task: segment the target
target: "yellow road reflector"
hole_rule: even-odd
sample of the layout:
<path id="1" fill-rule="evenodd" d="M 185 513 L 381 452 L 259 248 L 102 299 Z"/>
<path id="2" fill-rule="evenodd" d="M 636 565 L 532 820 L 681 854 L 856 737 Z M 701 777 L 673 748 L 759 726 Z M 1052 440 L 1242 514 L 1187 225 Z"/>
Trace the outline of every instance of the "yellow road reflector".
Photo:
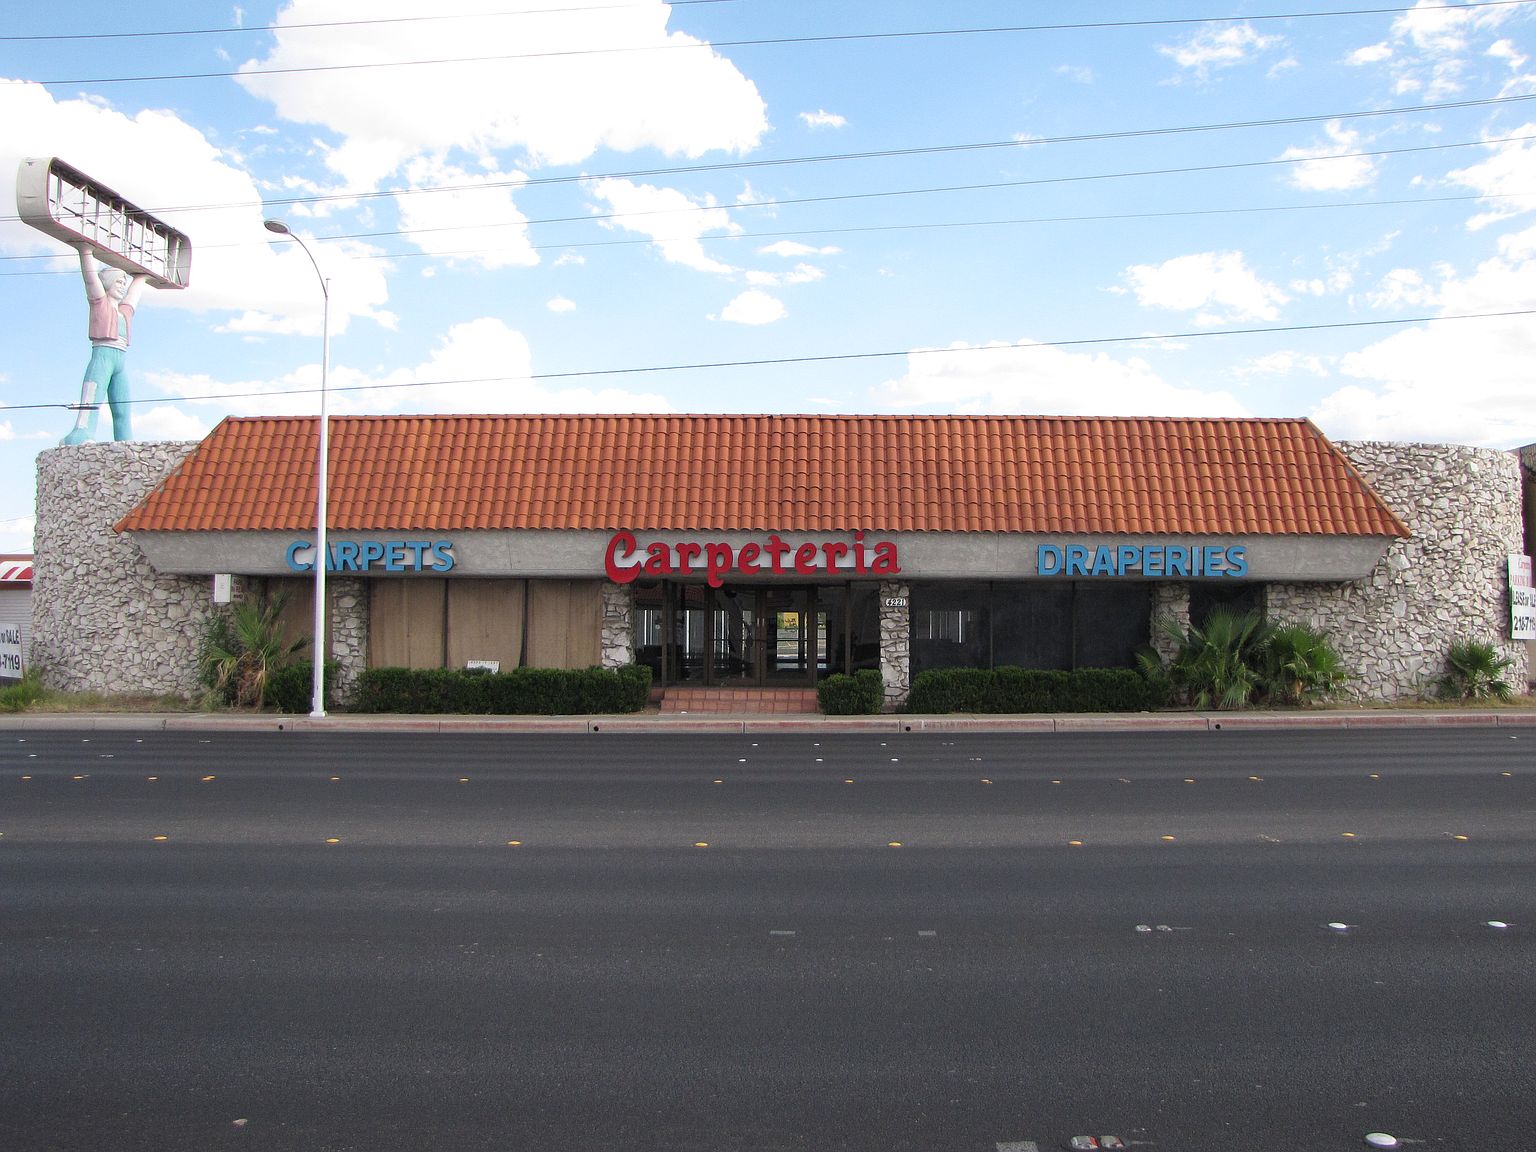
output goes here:
<path id="1" fill-rule="evenodd" d="M 717 785 L 723 784 L 723 779 L 716 779 L 712 782 Z"/>
<path id="2" fill-rule="evenodd" d="M 709 847 L 709 842 L 695 842 L 693 846 L 697 848 L 705 848 Z"/>
<path id="3" fill-rule="evenodd" d="M 23 775 L 21 778 L 22 781 L 29 781 L 33 778 L 29 775 Z"/>
<path id="4" fill-rule="evenodd" d="M 333 776 L 329 778 L 331 782 L 339 782 L 341 778 L 338 776 Z"/>
<path id="5" fill-rule="evenodd" d="M 76 781 L 80 781 L 89 778 L 85 775 L 75 775 L 71 778 Z"/>
<path id="6" fill-rule="evenodd" d="M 1261 776 L 1253 775 L 1248 778 L 1250 781 L 1261 782 L 1263 778 Z"/>
<path id="7" fill-rule="evenodd" d="M 984 785 L 990 785 L 994 782 L 990 779 L 986 778 L 982 778 L 981 781 Z"/>
<path id="8" fill-rule="evenodd" d="M 156 835 L 152 837 L 152 841 L 160 842 L 168 840 L 168 836 L 164 835 Z"/>
<path id="9" fill-rule="evenodd" d="M 1368 778 L 1375 779 L 1381 779 L 1380 774 L 1372 773 Z"/>
<path id="10" fill-rule="evenodd" d="M 339 838 L 331 837 L 332 838 L 327 838 L 325 842 L 328 844 L 338 844 L 341 842 Z"/>
<path id="11" fill-rule="evenodd" d="M 1457 834 L 1453 836 L 1453 839 L 1460 841 L 1468 841 L 1469 837 L 1465 835 L 1461 834 Z"/>
<path id="12" fill-rule="evenodd" d="M 893 841 L 888 843 L 888 847 L 897 848 L 902 847 L 902 842 L 897 841 Z"/>
<path id="13" fill-rule="evenodd" d="M 1166 842 L 1171 842 L 1176 840 L 1176 837 L 1172 835 L 1163 835 L 1160 839 Z"/>
<path id="14" fill-rule="evenodd" d="M 1054 779 L 1050 781 L 1054 785 L 1058 785 L 1062 784 L 1062 779 Z"/>
<path id="15" fill-rule="evenodd" d="M 510 840 L 506 842 L 508 846 L 521 846 L 522 842 L 519 840 Z"/>
<path id="16" fill-rule="evenodd" d="M 1083 846 L 1084 842 L 1081 840 L 1074 839 L 1068 841 L 1068 846 Z"/>
<path id="17" fill-rule="evenodd" d="M 202 782 L 210 782 L 216 779 L 216 776 L 212 775 L 207 775 L 201 778 Z"/>
<path id="18" fill-rule="evenodd" d="M 850 785 L 854 783 L 853 779 L 849 778 L 844 780 L 845 785 Z"/>
<path id="19" fill-rule="evenodd" d="M 1196 782 L 1194 778 L 1184 778 L 1184 782 L 1188 784 L 1192 784 Z"/>
<path id="20" fill-rule="evenodd" d="M 154 782 L 158 781 L 159 777 L 157 776 L 149 776 L 145 778 L 149 782 Z"/>
<path id="21" fill-rule="evenodd" d="M 469 782 L 469 777 L 460 777 L 458 782 L 465 783 Z"/>
<path id="22" fill-rule="evenodd" d="M 1340 834 L 1344 838 L 1357 838 L 1355 833 L 1351 832 L 1344 832 Z"/>

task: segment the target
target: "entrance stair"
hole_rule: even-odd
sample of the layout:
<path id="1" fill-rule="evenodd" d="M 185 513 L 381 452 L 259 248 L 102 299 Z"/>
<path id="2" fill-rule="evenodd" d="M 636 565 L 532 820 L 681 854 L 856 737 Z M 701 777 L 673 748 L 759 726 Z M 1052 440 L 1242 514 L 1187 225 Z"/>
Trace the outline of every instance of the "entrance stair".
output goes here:
<path id="1" fill-rule="evenodd" d="M 659 710 L 665 714 L 716 714 L 720 713 L 787 714 L 817 713 L 818 709 L 816 691 L 810 688 L 761 688 L 669 687 L 664 690 Z"/>

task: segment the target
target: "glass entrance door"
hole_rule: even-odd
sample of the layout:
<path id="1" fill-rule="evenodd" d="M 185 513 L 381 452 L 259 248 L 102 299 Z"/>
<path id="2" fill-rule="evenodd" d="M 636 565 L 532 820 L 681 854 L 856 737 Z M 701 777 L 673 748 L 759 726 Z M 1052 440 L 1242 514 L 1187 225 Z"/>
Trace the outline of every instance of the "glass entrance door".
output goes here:
<path id="1" fill-rule="evenodd" d="M 819 656 L 819 629 L 815 609 L 815 589 L 808 587 L 729 586 L 709 591 L 709 631 L 706 683 L 737 686 L 812 685 Z"/>

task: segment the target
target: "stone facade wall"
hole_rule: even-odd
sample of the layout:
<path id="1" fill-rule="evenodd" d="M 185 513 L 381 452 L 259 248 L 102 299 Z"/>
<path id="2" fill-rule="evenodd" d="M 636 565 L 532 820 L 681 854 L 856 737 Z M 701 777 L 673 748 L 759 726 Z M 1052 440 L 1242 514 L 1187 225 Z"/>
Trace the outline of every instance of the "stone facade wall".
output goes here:
<path id="1" fill-rule="evenodd" d="M 1527 645 L 1510 640 L 1507 556 L 1523 551 L 1522 496 L 1519 462 L 1511 453 L 1457 446 L 1354 442 L 1337 445 L 1413 534 L 1395 542 L 1367 579 L 1343 583 L 1268 585 L 1267 614 L 1272 621 L 1305 623 L 1326 632 L 1357 679 L 1349 687 L 1356 698 L 1387 701 L 1429 693 L 1444 670 L 1449 645 L 1460 638 L 1494 642 L 1502 655 L 1515 659 L 1507 675 L 1512 683 L 1523 689 L 1528 677 Z"/>
<path id="2" fill-rule="evenodd" d="M 111 527 L 180 463 L 196 443 L 108 442 L 56 448 L 40 453 L 37 462 L 37 527 L 33 605 L 33 660 L 48 686 L 60 690 L 193 697 L 199 690 L 195 653 L 213 610 L 211 577 L 158 576 L 129 537 L 117 535 Z"/>
<path id="3" fill-rule="evenodd" d="M 880 583 L 878 594 L 879 599 L 880 668 L 884 683 L 884 710 L 891 713 L 900 709 L 910 693 L 911 681 L 910 643 L 911 639 L 910 608 L 910 585 L 904 582 L 887 582 Z"/>
<path id="4" fill-rule="evenodd" d="M 633 608 L 633 593 L 630 585 L 622 585 L 609 581 L 602 585 L 601 630 L 601 667 L 613 669 L 635 663 Z"/>
<path id="5" fill-rule="evenodd" d="M 330 659 L 336 660 L 338 666 L 334 685 L 328 688 L 328 694 L 337 702 L 344 702 L 351 698 L 361 673 L 367 669 L 370 600 L 367 582 L 360 576 L 341 576 L 326 572 L 327 599 L 330 605 L 326 641 Z"/>

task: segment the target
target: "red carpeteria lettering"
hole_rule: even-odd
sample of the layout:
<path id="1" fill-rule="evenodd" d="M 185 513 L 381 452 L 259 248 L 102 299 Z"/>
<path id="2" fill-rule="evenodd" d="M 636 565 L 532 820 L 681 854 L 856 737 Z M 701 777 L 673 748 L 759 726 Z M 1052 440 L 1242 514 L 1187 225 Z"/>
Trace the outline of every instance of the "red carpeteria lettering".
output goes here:
<path id="1" fill-rule="evenodd" d="M 900 575 L 896 543 L 883 540 L 866 547 L 863 531 L 854 533 L 851 545 L 840 541 L 789 543 L 773 532 L 763 542 L 749 541 L 736 548 L 725 542 L 649 542 L 642 547 L 633 532 L 624 529 L 612 535 L 605 551 L 605 573 L 617 584 L 628 584 L 643 576 L 651 577 L 703 575 L 708 586 L 720 588 L 733 573 L 748 578 L 763 573 L 763 559 L 769 572 L 774 576 Z"/>

